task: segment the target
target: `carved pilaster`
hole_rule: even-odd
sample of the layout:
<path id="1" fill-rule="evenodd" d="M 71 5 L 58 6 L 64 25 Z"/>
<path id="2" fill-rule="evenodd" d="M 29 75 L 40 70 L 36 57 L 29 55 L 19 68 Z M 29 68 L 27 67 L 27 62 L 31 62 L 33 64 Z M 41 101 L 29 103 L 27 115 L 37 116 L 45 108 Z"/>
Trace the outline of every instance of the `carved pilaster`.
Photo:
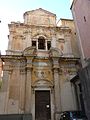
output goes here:
<path id="1" fill-rule="evenodd" d="M 25 111 L 26 113 L 30 113 L 31 111 L 31 91 L 32 93 L 31 88 L 31 80 L 32 68 L 31 67 L 27 67 L 27 71 L 26 80 L 26 90 L 25 103 Z"/>
<path id="2" fill-rule="evenodd" d="M 26 113 L 30 113 L 31 111 L 31 92 L 32 92 L 31 88 L 31 84 L 32 70 L 32 63 L 33 57 L 29 56 L 26 56 L 27 61 L 26 72 L 26 87 L 25 85 L 26 90 L 24 91 L 26 91 L 25 98 L 25 111 Z"/>
<path id="3" fill-rule="evenodd" d="M 61 111 L 61 104 L 60 91 L 60 82 L 59 69 L 59 61 L 58 63 L 59 59 L 60 58 L 53 58 L 53 73 L 54 77 L 53 75 L 54 79 L 54 83 L 55 97 L 55 111 L 56 113 Z"/>
<path id="4" fill-rule="evenodd" d="M 26 70 L 24 69 L 20 69 L 20 78 L 21 76 L 20 83 L 20 101 L 19 99 L 20 103 L 19 105 L 20 113 L 24 113 L 25 107 L 25 86 L 26 74 Z"/>
<path id="5" fill-rule="evenodd" d="M 59 67 L 58 58 L 53 58 L 53 68 L 57 68 L 58 70 Z"/>
<path id="6" fill-rule="evenodd" d="M 8 111 L 8 106 L 9 98 L 9 94 L 10 80 L 12 72 L 12 70 L 8 70 L 10 69 L 6 70 L 8 69 L 4 70 L 3 83 L 3 84 L 1 92 L 3 92 L 5 96 L 4 107 L 4 113 L 6 113 L 7 115 Z"/>

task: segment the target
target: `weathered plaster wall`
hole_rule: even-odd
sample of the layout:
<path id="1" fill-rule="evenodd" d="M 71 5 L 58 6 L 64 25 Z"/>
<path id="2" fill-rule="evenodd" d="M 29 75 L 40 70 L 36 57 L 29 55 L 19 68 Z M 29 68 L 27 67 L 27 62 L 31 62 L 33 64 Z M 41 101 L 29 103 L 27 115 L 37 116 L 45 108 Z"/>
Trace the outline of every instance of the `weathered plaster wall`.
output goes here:
<path id="1" fill-rule="evenodd" d="M 89 33 L 90 29 L 89 25 L 90 27 L 90 21 L 89 23 L 90 17 L 90 13 L 89 15 L 90 7 L 90 1 L 88 0 L 74 0 L 73 4 L 71 8 L 73 15 L 77 31 L 79 39 L 79 46 L 81 51 L 81 55 L 83 59 L 87 58 L 86 59 L 90 57 L 90 51 L 89 53 L 90 47 L 90 39 L 89 41 L 90 35 Z"/>

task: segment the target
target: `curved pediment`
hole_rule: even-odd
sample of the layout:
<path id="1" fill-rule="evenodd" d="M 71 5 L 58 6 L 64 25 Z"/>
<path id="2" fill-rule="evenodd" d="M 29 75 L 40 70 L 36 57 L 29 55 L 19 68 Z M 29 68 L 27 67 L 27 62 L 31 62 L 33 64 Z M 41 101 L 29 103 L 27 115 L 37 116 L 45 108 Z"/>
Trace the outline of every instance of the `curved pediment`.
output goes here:
<path id="1" fill-rule="evenodd" d="M 59 57 L 63 55 L 62 51 L 59 49 L 55 48 L 51 48 L 49 53 L 50 55 L 50 57 Z"/>
<path id="2" fill-rule="evenodd" d="M 23 55 L 26 56 L 34 56 L 36 51 L 36 48 L 34 47 L 28 47 L 23 51 Z"/>

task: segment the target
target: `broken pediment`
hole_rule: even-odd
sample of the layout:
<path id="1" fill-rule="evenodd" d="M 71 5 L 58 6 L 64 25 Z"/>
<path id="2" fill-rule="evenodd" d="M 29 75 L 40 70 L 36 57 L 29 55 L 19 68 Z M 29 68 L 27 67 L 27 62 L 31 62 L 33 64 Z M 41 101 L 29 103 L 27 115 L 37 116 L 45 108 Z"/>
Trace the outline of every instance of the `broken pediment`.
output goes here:
<path id="1" fill-rule="evenodd" d="M 30 47 L 26 48 L 23 52 L 23 55 L 26 56 L 34 56 L 35 54 L 36 48 L 34 47 Z"/>
<path id="2" fill-rule="evenodd" d="M 55 48 L 51 48 L 49 53 L 50 55 L 50 57 L 59 57 L 63 55 L 62 51 L 59 49 Z"/>

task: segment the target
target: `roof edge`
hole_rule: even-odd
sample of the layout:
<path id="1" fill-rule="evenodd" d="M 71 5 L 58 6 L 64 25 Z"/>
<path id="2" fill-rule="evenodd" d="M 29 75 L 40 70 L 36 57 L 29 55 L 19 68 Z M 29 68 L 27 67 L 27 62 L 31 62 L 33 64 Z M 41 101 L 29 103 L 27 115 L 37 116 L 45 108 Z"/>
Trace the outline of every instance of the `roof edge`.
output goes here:
<path id="1" fill-rule="evenodd" d="M 37 10 L 41 10 L 45 12 L 54 16 L 55 16 L 57 15 L 53 13 L 44 9 L 40 8 L 37 9 L 28 11 L 27 11 L 22 15 L 24 15 L 28 13 L 29 12 L 33 12 Z"/>
<path id="2" fill-rule="evenodd" d="M 70 9 L 71 11 L 73 6 L 76 2 L 76 0 L 73 0 L 73 1 L 71 5 Z"/>

